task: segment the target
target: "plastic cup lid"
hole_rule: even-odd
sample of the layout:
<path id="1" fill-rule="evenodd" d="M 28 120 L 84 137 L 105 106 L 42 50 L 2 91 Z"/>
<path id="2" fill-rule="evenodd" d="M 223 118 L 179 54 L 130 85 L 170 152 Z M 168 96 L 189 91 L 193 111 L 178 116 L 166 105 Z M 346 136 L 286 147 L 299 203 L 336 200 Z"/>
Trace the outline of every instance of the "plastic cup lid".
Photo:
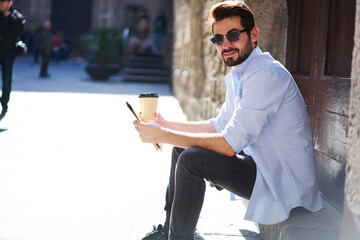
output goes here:
<path id="1" fill-rule="evenodd" d="M 158 93 L 153 93 L 149 92 L 151 93 L 141 93 L 139 96 L 139 98 L 158 98 L 158 96 L 159 98 Z"/>

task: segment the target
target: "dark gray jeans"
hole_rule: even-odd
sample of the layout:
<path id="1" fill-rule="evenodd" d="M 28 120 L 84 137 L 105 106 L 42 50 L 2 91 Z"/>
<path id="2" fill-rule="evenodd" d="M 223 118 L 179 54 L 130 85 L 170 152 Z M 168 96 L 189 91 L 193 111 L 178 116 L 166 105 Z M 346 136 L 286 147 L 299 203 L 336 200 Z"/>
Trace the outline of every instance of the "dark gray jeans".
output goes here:
<path id="1" fill-rule="evenodd" d="M 200 148 L 194 147 L 186 150 L 179 148 L 173 148 L 171 169 L 169 183 L 166 195 L 166 204 L 165 209 L 167 213 L 167 217 L 164 227 L 164 232 L 169 235 L 169 240 L 193 240 L 194 234 L 198 219 L 203 203 L 206 185 L 204 179 L 212 182 L 219 188 L 224 188 L 241 197 L 249 199 L 251 195 L 255 181 L 256 175 L 256 165 L 252 158 L 242 153 L 229 157 Z"/>

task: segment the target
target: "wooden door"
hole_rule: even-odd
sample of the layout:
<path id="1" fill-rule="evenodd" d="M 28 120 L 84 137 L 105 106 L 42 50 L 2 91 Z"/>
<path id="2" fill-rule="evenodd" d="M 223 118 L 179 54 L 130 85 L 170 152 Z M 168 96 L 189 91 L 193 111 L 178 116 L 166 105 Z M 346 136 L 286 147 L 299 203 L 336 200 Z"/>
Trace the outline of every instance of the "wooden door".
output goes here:
<path id="1" fill-rule="evenodd" d="M 346 154 L 349 113 L 350 78 L 355 16 L 355 0 L 288 0 L 289 16 L 287 59 L 286 65 L 297 83 L 306 103 L 312 126 L 315 148 L 317 171 L 321 190 L 325 198 L 341 212 L 343 207 Z"/>

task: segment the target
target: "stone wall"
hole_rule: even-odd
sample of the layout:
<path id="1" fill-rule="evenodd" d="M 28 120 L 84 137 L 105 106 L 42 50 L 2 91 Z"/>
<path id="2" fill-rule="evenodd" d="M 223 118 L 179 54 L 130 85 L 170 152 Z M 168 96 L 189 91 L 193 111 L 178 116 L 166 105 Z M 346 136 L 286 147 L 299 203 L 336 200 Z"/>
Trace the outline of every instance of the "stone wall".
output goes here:
<path id="1" fill-rule="evenodd" d="M 213 4 L 222 1 L 208 0 L 201 0 L 197 1 L 185 0 L 174 0 L 174 28 L 176 31 L 174 35 L 173 82 L 174 95 L 178 98 L 183 109 L 189 120 L 199 120 L 208 119 L 217 115 L 224 100 L 226 88 L 223 76 L 231 70 L 225 66 L 212 43 L 208 40 L 211 36 L 207 19 L 208 11 Z M 283 63 L 285 62 L 287 22 L 287 15 L 286 0 L 271 0 L 267 1 L 261 0 L 252 0 L 247 3 L 254 13 L 256 20 L 256 24 L 260 30 L 260 35 L 258 44 L 263 51 L 268 51 L 277 59 Z"/>
<path id="2" fill-rule="evenodd" d="M 196 120 L 213 116 L 217 113 L 217 109 L 220 103 L 224 100 L 223 95 L 225 91 L 225 86 L 222 78 L 226 71 L 225 67 L 217 55 L 216 50 L 208 39 L 209 38 L 208 27 L 206 23 L 206 15 L 205 6 L 217 1 L 191 1 L 175 0 L 174 5 L 174 11 L 175 15 L 174 22 L 174 29 L 176 29 L 174 36 L 173 75 L 173 87 L 175 96 L 178 98 L 189 120 Z"/>
<path id="3" fill-rule="evenodd" d="M 348 134 L 349 140 L 348 144 L 347 161 L 346 171 L 345 190 L 344 213 L 344 217 L 340 239 L 345 240 L 357 239 L 360 235 L 360 150 L 359 152 L 360 146 L 360 0 L 357 0 L 356 9 L 355 31 L 354 36 L 354 44 L 352 64 L 351 81 L 350 106 L 350 121 Z"/>

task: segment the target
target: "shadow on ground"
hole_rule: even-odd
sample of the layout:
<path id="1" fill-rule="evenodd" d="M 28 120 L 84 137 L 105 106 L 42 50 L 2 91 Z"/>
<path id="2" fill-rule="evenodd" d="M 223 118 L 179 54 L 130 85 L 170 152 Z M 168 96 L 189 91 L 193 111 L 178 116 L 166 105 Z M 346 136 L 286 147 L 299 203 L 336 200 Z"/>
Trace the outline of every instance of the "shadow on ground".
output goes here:
<path id="1" fill-rule="evenodd" d="M 239 235 L 237 234 L 229 234 L 223 233 L 225 234 L 219 233 L 207 233 L 199 235 L 198 234 L 196 235 L 194 240 L 262 240 L 262 239 L 259 233 L 243 229 L 239 229 Z"/>

